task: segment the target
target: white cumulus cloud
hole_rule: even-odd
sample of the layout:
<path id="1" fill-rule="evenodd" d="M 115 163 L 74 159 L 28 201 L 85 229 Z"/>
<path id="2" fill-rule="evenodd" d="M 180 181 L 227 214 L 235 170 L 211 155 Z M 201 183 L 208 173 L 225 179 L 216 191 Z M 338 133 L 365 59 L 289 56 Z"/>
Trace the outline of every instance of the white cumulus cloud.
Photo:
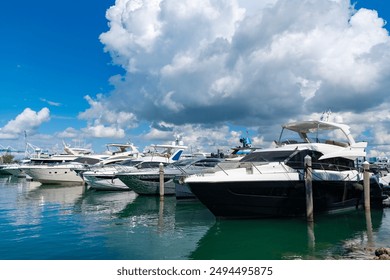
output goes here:
<path id="1" fill-rule="evenodd" d="M 90 137 L 99 138 L 123 138 L 125 137 L 125 133 L 123 129 L 113 126 L 105 126 L 101 124 L 95 124 L 95 125 L 84 128 L 82 130 L 86 136 Z"/>
<path id="2" fill-rule="evenodd" d="M 91 108 L 79 114 L 79 118 L 88 120 L 90 133 L 101 136 L 105 127 L 112 129 L 111 134 L 120 135 L 122 131 L 136 126 L 139 121 L 164 122 L 180 127 L 187 125 L 204 128 L 208 126 L 221 127 L 227 123 L 244 126 L 258 127 L 259 132 L 268 134 L 268 127 L 273 127 L 291 119 L 299 119 L 317 114 L 328 109 L 341 115 L 356 116 L 372 112 L 382 104 L 389 105 L 388 90 L 390 78 L 390 42 L 384 19 L 380 18 L 375 10 L 363 9 L 356 10 L 350 0 L 270 0 L 266 1 L 228 0 L 181 0 L 118 0 L 107 12 L 109 30 L 99 37 L 114 62 L 127 71 L 124 75 L 112 77 L 111 82 L 115 89 L 109 94 L 86 98 Z M 262 141 L 267 137 L 257 136 Z"/>
<path id="3" fill-rule="evenodd" d="M 29 108 L 27 108 L 14 119 L 9 121 L 3 128 L 0 128 L 0 139 L 16 139 L 22 134 L 26 131 L 29 133 L 33 133 L 45 122 L 50 121 L 50 113 L 49 109 L 45 107 L 41 109 L 41 110 L 37 112 Z"/>
<path id="4" fill-rule="evenodd" d="M 85 96 L 85 98 L 91 107 L 78 115 L 79 119 L 87 120 L 90 123 L 98 123 L 98 125 L 102 124 L 115 125 L 122 129 L 134 127 L 134 122 L 137 120 L 134 114 L 130 112 L 120 111 L 116 110 L 115 107 L 111 106 L 109 102 L 106 102 L 103 95 L 98 95 L 96 100 L 89 96 Z"/>
<path id="5" fill-rule="evenodd" d="M 110 30 L 100 36 L 101 41 L 115 62 L 127 70 L 127 74 L 112 83 L 117 88 L 105 100 L 120 111 L 132 113 L 139 120 L 161 120 L 173 123 L 205 123 L 204 115 L 208 115 L 207 122 L 233 121 L 242 124 L 249 120 L 258 121 L 275 115 L 280 119 L 306 112 L 308 107 L 313 111 L 322 111 L 333 105 L 335 110 L 347 111 L 355 109 L 357 97 L 362 101 L 371 99 L 373 94 L 378 96 L 377 103 L 385 98 L 382 81 L 387 79 L 389 60 L 389 39 L 384 20 L 378 17 L 377 11 L 365 9 L 355 10 L 348 0 L 277 0 L 257 4 L 246 1 L 217 0 L 213 1 L 137 0 L 118 0 L 107 12 Z"/>

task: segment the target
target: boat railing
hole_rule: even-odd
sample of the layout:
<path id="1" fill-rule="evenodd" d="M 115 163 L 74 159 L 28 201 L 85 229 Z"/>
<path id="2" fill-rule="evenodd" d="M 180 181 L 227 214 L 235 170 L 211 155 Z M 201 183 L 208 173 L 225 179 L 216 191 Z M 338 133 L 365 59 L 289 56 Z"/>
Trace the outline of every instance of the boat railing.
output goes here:
<path id="1" fill-rule="evenodd" d="M 227 175 L 229 174 L 225 171 L 227 170 L 236 168 L 240 166 L 240 162 L 236 161 L 225 161 L 220 163 L 215 166 L 215 169 L 218 169 L 222 171 Z"/>
<path id="2" fill-rule="evenodd" d="M 261 174 L 263 173 L 256 167 L 259 165 L 263 165 L 266 163 L 262 162 L 261 163 L 257 162 L 243 162 L 238 166 L 241 168 L 245 168 L 247 174 L 253 174 L 253 169 L 255 169 Z"/>
<path id="3" fill-rule="evenodd" d="M 353 166 L 340 165 L 332 163 L 330 163 L 314 162 L 316 163 L 312 163 L 312 169 L 318 169 L 332 171 L 344 171 L 355 170 L 357 169 Z M 298 169 L 304 169 L 305 167 L 303 162 L 299 161 L 295 162 L 293 161 L 289 161 L 286 165 L 290 166 L 291 168 Z"/>
<path id="4" fill-rule="evenodd" d="M 112 165 L 112 168 L 116 170 L 115 172 L 118 173 L 123 172 L 121 173 L 125 172 L 132 171 L 136 169 L 134 165 L 126 165 L 114 164 L 116 165 Z"/>
<path id="5" fill-rule="evenodd" d="M 229 162 L 230 161 L 226 162 L 220 163 L 215 166 L 215 168 L 205 169 L 209 172 L 201 172 L 204 173 L 210 173 L 210 171 L 214 169 L 218 169 L 224 172 L 227 176 L 229 175 L 227 171 L 231 169 L 240 168 L 245 168 L 247 173 L 249 174 L 253 174 L 253 169 L 255 169 L 261 174 L 263 173 L 256 167 L 259 165 L 263 165 L 267 163 L 263 162 L 233 162 L 235 161 Z"/>
<path id="6" fill-rule="evenodd" d="M 258 166 L 269 164 L 266 162 L 225 162 L 217 164 L 214 170 L 221 170 L 225 175 L 229 176 L 228 170 L 238 168 L 245 168 L 247 174 L 252 174 L 256 171 L 260 174 L 264 174 Z M 326 172 L 333 171 L 341 172 L 342 171 L 359 171 L 355 167 L 336 164 L 330 163 L 314 162 L 316 163 L 312 163 L 312 170 L 321 170 Z M 299 161 L 295 162 L 289 161 L 287 165 L 282 161 L 278 162 L 287 173 L 292 172 L 304 172 L 305 168 L 304 162 Z M 203 174 L 207 172 L 201 172 L 198 174 Z"/>
<path id="7" fill-rule="evenodd" d="M 182 174 L 183 175 L 188 175 L 188 171 L 187 173 L 181 166 L 177 165 L 175 165 L 175 169 L 176 167 Z"/>

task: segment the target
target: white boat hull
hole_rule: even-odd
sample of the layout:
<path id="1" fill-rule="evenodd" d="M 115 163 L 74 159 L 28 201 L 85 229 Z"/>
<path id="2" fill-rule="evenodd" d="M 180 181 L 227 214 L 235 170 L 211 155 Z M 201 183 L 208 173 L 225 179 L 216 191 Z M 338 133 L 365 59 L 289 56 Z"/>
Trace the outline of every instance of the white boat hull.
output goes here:
<path id="1" fill-rule="evenodd" d="M 138 194 L 143 195 L 159 195 L 160 191 L 160 183 L 158 179 L 154 178 L 149 181 L 144 179 L 146 178 L 141 179 L 131 174 L 126 175 L 120 175 L 120 180 L 125 184 L 132 190 Z M 167 179 L 164 183 L 164 195 L 175 195 L 175 184 L 173 178 L 171 179 Z"/>
<path id="2" fill-rule="evenodd" d="M 91 181 L 85 180 L 85 183 L 90 186 L 88 187 L 91 189 L 99 190 L 104 191 L 130 191 L 131 189 L 123 183 L 123 182 L 116 178 L 112 179 L 104 179 Z"/>
<path id="3" fill-rule="evenodd" d="M 24 169 L 25 173 L 30 176 L 32 180 L 40 182 L 43 184 L 62 184 L 66 183 L 79 184 L 83 184 L 83 179 L 74 171 L 69 167 L 50 167 L 41 166 L 37 167 L 33 167 Z"/>

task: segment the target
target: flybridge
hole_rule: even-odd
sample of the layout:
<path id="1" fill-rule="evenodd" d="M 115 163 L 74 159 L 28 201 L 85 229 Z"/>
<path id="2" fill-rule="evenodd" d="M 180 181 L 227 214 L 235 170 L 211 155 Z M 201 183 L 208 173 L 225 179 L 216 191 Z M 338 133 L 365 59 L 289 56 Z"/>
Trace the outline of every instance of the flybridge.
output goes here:
<path id="1" fill-rule="evenodd" d="M 283 143 L 283 141 L 296 141 L 302 143 L 316 143 L 325 142 L 324 137 L 333 139 L 333 141 L 337 140 L 342 139 L 342 142 L 346 145 L 352 146 L 356 144 L 354 139 L 351 134 L 348 125 L 341 124 L 324 121 L 305 121 L 301 122 L 288 123 L 282 126 L 282 131 L 281 131 L 278 143 L 279 144 Z M 287 140 L 286 134 L 289 132 L 287 131 L 294 132 L 295 137 L 299 135 L 300 139 L 291 139 Z"/>
<path id="2" fill-rule="evenodd" d="M 183 145 L 183 142 L 178 140 L 176 140 L 171 143 L 172 144 L 160 144 L 154 145 L 156 144 L 150 145 L 150 148 L 152 148 L 156 150 L 161 149 L 165 149 L 163 153 L 172 155 L 171 154 L 175 151 L 182 150 L 189 148 L 187 146 Z"/>

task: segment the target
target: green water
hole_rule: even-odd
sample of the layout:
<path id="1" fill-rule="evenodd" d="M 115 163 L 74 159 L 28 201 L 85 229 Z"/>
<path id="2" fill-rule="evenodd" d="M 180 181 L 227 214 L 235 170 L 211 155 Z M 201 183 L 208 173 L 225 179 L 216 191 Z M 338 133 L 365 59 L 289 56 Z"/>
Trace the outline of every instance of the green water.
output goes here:
<path id="1" fill-rule="evenodd" d="M 305 220 L 290 219 L 256 220 L 227 220 L 217 221 L 200 240 L 197 249 L 189 256 L 194 259 L 263 259 L 278 260 L 301 259 L 332 259 L 359 258 L 363 259 L 370 258 L 370 253 L 365 250 L 370 243 L 374 247 L 377 236 L 382 230 L 382 221 L 384 213 L 380 211 L 372 211 L 373 235 L 367 236 L 367 227 L 364 213 L 359 211 L 353 211 L 348 213 L 316 216 L 314 225 L 308 225 Z M 378 243 L 386 243 L 386 241 L 379 238 Z"/>
<path id="2" fill-rule="evenodd" d="M 316 216 L 314 224 L 308 225 L 305 219 L 229 220 L 217 220 L 199 201 L 178 201 L 173 197 L 165 197 L 164 202 L 157 197 L 138 196 L 132 192 L 101 192 L 91 191 L 83 192 L 83 186 L 50 186 L 2 175 L 0 179 L 0 259 L 21 260 L 19 259 L 56 260 L 72 259 L 79 260 L 115 260 L 134 259 L 142 260 L 185 259 L 216 260 L 235 259 L 280 260 L 303 259 L 373 259 L 373 248 L 382 247 L 390 247 L 390 227 L 389 208 L 373 211 L 367 216 L 363 210 L 354 210 L 342 213 Z"/>

